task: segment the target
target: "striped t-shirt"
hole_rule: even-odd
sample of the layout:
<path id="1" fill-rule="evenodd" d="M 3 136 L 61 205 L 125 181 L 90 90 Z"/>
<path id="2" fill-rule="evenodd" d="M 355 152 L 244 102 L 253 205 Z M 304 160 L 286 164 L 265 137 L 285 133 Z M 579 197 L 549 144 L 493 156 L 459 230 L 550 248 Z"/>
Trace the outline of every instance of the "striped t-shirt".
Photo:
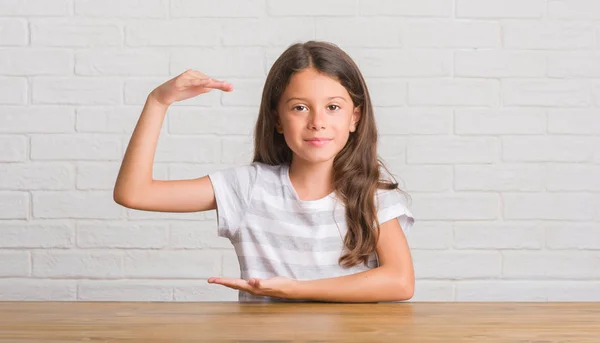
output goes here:
<path id="1" fill-rule="evenodd" d="M 220 170 L 209 174 L 216 198 L 218 235 L 229 239 L 233 245 L 238 257 L 241 278 L 247 280 L 251 278 L 269 278 L 277 276 L 283 276 L 299 280 L 310 280 L 355 274 L 378 266 L 377 254 L 373 252 L 367 267 L 362 264 L 349 268 L 345 268 L 339 265 L 338 260 L 342 255 L 344 247 L 343 240 L 347 230 L 343 203 L 332 193 L 322 199 L 307 201 L 301 200 L 293 187 L 289 177 L 289 164 L 273 166 L 258 162 L 247 165 Z M 376 194 L 376 204 L 378 219 L 381 224 L 391 219 L 397 218 L 405 233 L 415 224 L 413 216 L 401 201 L 402 197 L 398 191 L 383 190 L 379 189 Z M 253 296 L 247 292 L 239 291 L 239 301 L 281 301 L 281 299 Z"/>

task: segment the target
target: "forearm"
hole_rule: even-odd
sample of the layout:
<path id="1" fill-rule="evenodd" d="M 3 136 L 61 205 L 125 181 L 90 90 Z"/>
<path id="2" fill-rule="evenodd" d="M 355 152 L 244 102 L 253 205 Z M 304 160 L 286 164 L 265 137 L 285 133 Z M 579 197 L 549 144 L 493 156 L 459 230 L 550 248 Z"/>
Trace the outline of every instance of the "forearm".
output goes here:
<path id="1" fill-rule="evenodd" d="M 298 281 L 297 286 L 291 291 L 290 298 L 295 299 L 335 302 L 371 302 L 400 301 L 410 299 L 414 291 L 414 279 L 406 277 L 394 270 L 379 267 L 367 271 L 345 276 L 315 280 L 305 281 Z"/>

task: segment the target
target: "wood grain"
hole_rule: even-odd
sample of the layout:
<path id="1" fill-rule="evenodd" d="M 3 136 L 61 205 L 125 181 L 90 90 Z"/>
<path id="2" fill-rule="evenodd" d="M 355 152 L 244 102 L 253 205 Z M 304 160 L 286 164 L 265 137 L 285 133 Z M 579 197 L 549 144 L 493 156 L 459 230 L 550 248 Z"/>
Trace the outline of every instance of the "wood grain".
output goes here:
<path id="1" fill-rule="evenodd" d="M 291 303 L 253 304 L 232 302 L 158 303 L 128 302 L 0 302 L 0 342 L 22 343 L 27 342 L 125 342 L 129 343 L 188 342 L 314 342 L 543 342 L 600 342 L 600 303 L 425 303 L 355 304 Z"/>

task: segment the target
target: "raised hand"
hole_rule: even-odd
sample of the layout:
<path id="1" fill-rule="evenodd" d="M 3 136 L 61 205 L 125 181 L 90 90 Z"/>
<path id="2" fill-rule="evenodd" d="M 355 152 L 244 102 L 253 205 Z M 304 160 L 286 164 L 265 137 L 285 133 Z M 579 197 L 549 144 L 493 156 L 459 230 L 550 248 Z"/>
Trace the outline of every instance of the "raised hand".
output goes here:
<path id="1" fill-rule="evenodd" d="M 156 88 L 150 93 L 150 98 L 151 97 L 162 105 L 168 106 L 177 101 L 185 100 L 210 91 L 213 89 L 217 89 L 228 92 L 233 91 L 233 85 L 224 81 L 213 79 L 198 71 L 189 69 L 183 73 L 170 80 L 167 81 Z"/>

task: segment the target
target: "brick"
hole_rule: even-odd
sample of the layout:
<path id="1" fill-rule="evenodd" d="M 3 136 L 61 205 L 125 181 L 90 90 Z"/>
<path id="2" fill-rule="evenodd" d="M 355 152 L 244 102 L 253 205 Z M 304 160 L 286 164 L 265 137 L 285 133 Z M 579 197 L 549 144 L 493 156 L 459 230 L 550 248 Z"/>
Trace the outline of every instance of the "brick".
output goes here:
<path id="1" fill-rule="evenodd" d="M 594 151 L 593 139 L 585 137 L 565 136 L 506 136 L 502 138 L 502 160 L 507 161 L 530 162 L 581 162 L 589 160 L 592 158 Z"/>
<path id="2" fill-rule="evenodd" d="M 28 140 L 27 137 L 22 136 L 10 135 L 0 135 L 0 162 L 21 162 L 26 160 Z"/>
<path id="3" fill-rule="evenodd" d="M 155 49 L 136 49 L 132 50 L 110 49 L 94 49 L 78 52 L 75 58 L 75 73 L 79 75 L 92 76 L 111 75 L 134 76 L 139 75 L 146 76 L 169 75 L 169 56 L 168 52 Z"/>
<path id="4" fill-rule="evenodd" d="M 554 19 L 567 19 L 590 20 L 600 20 L 600 5 L 597 1 L 591 0 L 549 0 L 547 6 L 548 6 L 547 13 L 548 17 Z"/>
<path id="5" fill-rule="evenodd" d="M 122 142 L 119 136 L 113 135 L 87 134 L 78 134 L 70 135 L 66 134 L 54 135 L 44 135 L 40 134 L 31 136 L 31 160 L 76 160 L 80 161 L 85 160 L 120 160 L 122 155 Z"/>
<path id="6" fill-rule="evenodd" d="M 48 6 L 48 2 L 45 0 L 25 0 L 15 1 L 5 0 L 0 2 L 0 12 L 5 16 L 66 16 L 71 15 L 72 1 L 70 0 L 52 0 L 52 6 Z"/>
<path id="7" fill-rule="evenodd" d="M 213 220 L 208 221 L 189 222 L 176 222 L 171 224 L 169 228 L 169 248 L 176 249 L 231 249 L 232 245 L 228 239 L 218 236 L 216 224 Z"/>
<path id="8" fill-rule="evenodd" d="M 378 153 L 380 156 L 388 166 L 406 165 L 406 159 L 407 139 L 403 137 L 399 136 L 382 136 L 378 138 Z"/>
<path id="9" fill-rule="evenodd" d="M 28 100 L 28 93 L 29 89 L 27 80 L 22 77 L 0 77 L 0 105 L 23 105 L 27 104 Z"/>
<path id="10" fill-rule="evenodd" d="M 593 26 L 585 23 L 569 22 L 541 21 L 537 22 L 529 20 L 525 21 L 519 20 L 508 20 L 502 23 L 503 41 L 503 47 L 510 49 L 545 50 L 558 50 L 587 49 L 594 48 L 595 44 L 595 31 Z"/>
<path id="11" fill-rule="evenodd" d="M 37 77 L 33 79 L 32 94 L 32 101 L 36 104 L 60 104 L 83 105 L 116 105 L 123 103 L 123 93 L 121 81 L 111 78 L 104 78 L 98 77 L 94 78 L 84 77 Z"/>
<path id="12" fill-rule="evenodd" d="M 90 162 L 82 162 L 78 164 L 77 175 L 77 189 L 111 190 L 114 188 L 121 164 L 122 163 Z M 153 179 L 168 180 L 168 166 L 165 164 L 157 164 L 156 162 L 153 166 Z"/>
<path id="13" fill-rule="evenodd" d="M 465 79 L 458 78 L 454 79 L 426 80 L 412 80 L 408 81 L 408 94 L 409 104 L 413 106 L 418 105 L 423 105 L 427 106 L 431 105 L 462 106 L 496 106 L 499 104 L 500 86 L 498 80 L 487 80 Z"/>
<path id="14" fill-rule="evenodd" d="M 41 163 L 33 162 L 25 164 L 0 164 L 0 189 L 15 190 L 64 190 L 74 188 L 75 182 L 75 167 L 71 165 L 62 163 Z"/>
<path id="15" fill-rule="evenodd" d="M 407 148 L 407 162 L 410 164 L 419 164 L 423 163 L 442 164 L 469 163 L 491 163 L 498 160 L 499 148 L 499 142 L 496 138 L 484 137 L 463 138 L 463 137 L 441 137 L 421 137 L 409 138 Z"/>
<path id="16" fill-rule="evenodd" d="M 105 20 L 95 20 L 88 18 L 52 18 L 50 19 L 38 19 L 32 20 L 30 24 L 31 34 L 31 45 L 35 47 L 38 46 L 71 47 L 109 47 L 122 46 L 124 39 L 123 35 L 122 24 Z"/>
<path id="17" fill-rule="evenodd" d="M 600 282 L 594 281 L 562 281 L 560 282 L 552 282 L 548 287 L 547 293 L 548 295 L 548 301 L 557 302 L 596 302 L 600 301 Z"/>
<path id="18" fill-rule="evenodd" d="M 264 83 L 264 79 L 256 80 L 244 80 L 228 79 L 225 81 L 232 83 L 234 88 L 233 92 L 222 93 L 218 91 L 214 91 L 215 94 L 219 94 L 221 97 L 221 103 L 224 107 L 233 106 L 238 106 L 251 107 L 247 110 L 251 110 L 253 114 L 251 117 L 256 118 L 262 97 Z"/>
<path id="19" fill-rule="evenodd" d="M 503 104 L 506 106 L 542 106 L 565 107 L 587 107 L 591 105 L 592 101 L 589 90 L 590 86 L 588 82 L 577 80 L 554 80 L 512 79 L 502 81 Z"/>
<path id="20" fill-rule="evenodd" d="M 461 18 L 480 18 L 484 19 L 499 18 L 509 18 L 534 19 L 541 18 L 544 14 L 544 10 L 545 4 L 544 0 L 504 0 L 500 2 L 492 0 L 457 0 L 456 5 L 456 17 Z"/>
<path id="21" fill-rule="evenodd" d="M 356 47 L 363 48 L 382 47 L 389 48 L 401 46 L 403 33 L 402 26 L 402 22 L 394 18 L 379 18 L 376 20 L 366 17 L 359 17 L 355 18 L 317 18 L 316 21 L 315 39 L 320 40 L 331 41 L 338 45 L 346 47 Z M 345 30 L 339 30 L 342 26 Z"/>
<path id="22" fill-rule="evenodd" d="M 88 219 L 119 219 L 124 217 L 123 208 L 114 202 L 112 192 L 108 191 L 35 191 L 33 194 L 33 218 L 65 218 Z"/>
<path id="23" fill-rule="evenodd" d="M 454 222 L 454 234 L 455 248 L 460 249 L 539 249 L 543 248 L 545 231 L 543 226 L 537 223 L 523 222 Z"/>
<path id="24" fill-rule="evenodd" d="M 2 237 L 0 241 L 0 248 L 65 248 L 72 247 L 75 240 L 75 232 L 74 227 L 70 222 L 52 221 L 4 221 L 0 230 Z"/>
<path id="25" fill-rule="evenodd" d="M 315 27 L 313 19 L 287 17 L 282 18 L 239 19 L 224 19 L 221 21 L 222 25 L 222 44 L 225 46 L 277 46 L 286 47 L 293 43 L 315 39 Z M 310 26 L 306 24 L 310 22 Z"/>
<path id="26" fill-rule="evenodd" d="M 126 106 L 124 107 L 82 107 L 77 109 L 76 128 L 78 132 L 111 133 L 124 133 L 131 135 L 141 115 L 141 108 L 137 106 Z M 166 132 L 166 125 L 163 121 L 163 126 L 161 130 L 161 134 Z"/>
<path id="27" fill-rule="evenodd" d="M 154 280 L 150 281 L 132 280 L 90 280 L 88 281 L 80 281 L 78 285 L 78 300 L 87 301 L 142 301 L 146 302 L 153 301 L 173 301 L 173 288 L 169 281 L 160 281 Z"/>
<path id="28" fill-rule="evenodd" d="M 26 20 L 21 18 L 5 18 L 0 20 L 0 46 L 24 46 L 28 44 L 29 38 L 29 34 L 28 25 Z"/>
<path id="29" fill-rule="evenodd" d="M 414 295 L 408 302 L 439 302 L 454 301 L 454 283 L 447 281 L 419 280 L 415 280 L 415 290 Z"/>
<path id="30" fill-rule="evenodd" d="M 219 142 L 212 137 L 198 137 L 174 136 L 166 136 L 158 141 L 155 157 L 155 162 L 180 162 L 213 163 L 217 161 L 219 157 Z"/>
<path id="31" fill-rule="evenodd" d="M 546 230 L 546 245 L 548 249 L 554 249 L 558 250 L 569 249 L 575 250 L 586 249 L 600 250 L 600 228 L 595 223 L 570 223 L 567 225 L 561 222 L 545 222 L 544 226 Z"/>
<path id="32" fill-rule="evenodd" d="M 211 47 L 219 44 L 220 26 L 218 21 L 214 19 L 203 19 L 202 21 L 187 19 L 173 19 L 168 21 L 160 20 L 149 20 L 139 21 L 126 25 L 125 30 L 125 41 L 128 46 L 136 47 L 143 46 L 159 47 L 180 46 L 206 46 Z"/>
<path id="33" fill-rule="evenodd" d="M 600 60 L 600 53 L 592 52 L 554 52 L 548 55 L 548 77 L 569 78 L 600 78 L 600 67 L 597 62 Z"/>
<path id="34" fill-rule="evenodd" d="M 209 284 L 204 280 L 199 281 L 193 280 L 183 282 L 179 282 L 179 284 L 174 287 L 174 300 L 178 302 L 194 302 L 217 301 L 238 302 L 238 291 L 221 285 Z"/>
<path id="35" fill-rule="evenodd" d="M 181 70 L 182 72 L 189 68 L 198 70 L 211 77 L 218 78 L 226 78 L 230 77 L 243 78 L 264 78 L 266 74 L 264 66 L 265 59 L 265 55 L 261 48 L 254 47 L 227 47 L 223 48 L 210 48 L 182 49 L 174 50 L 171 57 L 171 70 Z M 185 30 L 190 30 L 187 26 Z"/>
<path id="36" fill-rule="evenodd" d="M 168 0 L 145 0 L 142 7 L 138 0 L 75 0 L 75 13 L 77 16 L 110 18 L 166 18 Z"/>
<path id="37" fill-rule="evenodd" d="M 137 80 L 132 78 L 126 81 L 124 88 L 125 104 L 130 105 L 144 105 L 146 102 L 151 91 L 158 87 L 168 80 L 166 79 L 141 79 Z M 220 102 L 221 92 L 214 90 L 195 97 L 174 103 L 170 108 L 174 108 L 180 106 L 218 106 Z M 136 107 L 137 115 L 136 122 L 140 114 L 140 107 Z"/>
<path id="38" fill-rule="evenodd" d="M 453 173 L 452 166 L 445 166 L 411 165 L 404 165 L 400 166 L 388 167 L 395 175 L 396 180 L 399 184 L 400 188 L 409 192 L 444 192 L 452 189 L 453 177 Z"/>
<path id="39" fill-rule="evenodd" d="M 600 268 L 598 268 L 600 261 L 600 252 L 576 251 L 527 252 L 525 251 L 506 251 L 502 253 L 503 255 L 503 276 L 509 278 L 533 278 L 584 279 L 597 279 L 600 275 Z"/>
<path id="40" fill-rule="evenodd" d="M 172 110 L 169 116 L 169 132 L 177 134 L 207 134 L 230 135 L 252 135 L 257 118 L 257 110 L 249 108 L 237 108 L 233 109 L 223 108 L 190 109 L 188 108 L 180 107 Z"/>
<path id="41" fill-rule="evenodd" d="M 0 250 L 0 277 L 23 277 L 31 275 L 31 270 L 30 253 L 26 251 L 22 251 Z"/>
<path id="42" fill-rule="evenodd" d="M 546 55 L 541 52 L 516 51 L 480 50 L 478 51 L 458 51 L 454 52 L 454 76 L 459 77 L 488 77 L 492 78 L 521 77 L 542 77 L 546 76 Z"/>
<path id="43" fill-rule="evenodd" d="M 190 164 L 184 163 L 180 164 L 174 163 L 169 163 L 169 174 L 171 179 L 193 179 L 201 177 L 207 175 L 212 172 L 217 170 L 221 170 L 227 168 L 234 167 L 237 165 L 207 164 Z"/>
<path id="44" fill-rule="evenodd" d="M 272 16 L 325 16 L 329 17 L 336 16 L 354 16 L 357 12 L 357 3 L 355 2 L 349 3 L 343 0 L 332 0 L 325 2 L 317 0 L 308 0 L 301 2 L 290 0 L 267 0 L 267 13 Z"/>
<path id="45" fill-rule="evenodd" d="M 51 75 L 72 74 L 74 62 L 73 52 L 61 49 L 41 49 L 37 48 L 29 49 L 19 49 L 0 50 L 0 73 L 7 75 L 21 76 L 24 75 Z"/>
<path id="46" fill-rule="evenodd" d="M 407 97 L 408 93 L 407 88 L 407 83 L 405 80 L 392 78 L 386 79 L 377 78 L 367 79 L 367 84 L 371 99 L 372 104 L 375 108 L 376 116 L 382 107 L 405 106 L 407 103 Z M 383 129 L 379 124 L 378 126 L 379 130 Z"/>
<path id="47" fill-rule="evenodd" d="M 167 247 L 168 241 L 168 225 L 159 223 L 141 223 L 96 221 L 98 222 L 86 222 L 78 223 L 77 228 L 77 246 L 83 248 L 114 248 L 125 249 L 138 248 L 142 249 Z"/>
<path id="48" fill-rule="evenodd" d="M 413 193 L 411 196 L 414 201 L 412 207 L 412 211 L 415 216 L 424 220 L 491 220 L 499 218 L 499 199 L 496 194 L 480 193 L 459 193 L 438 195 L 434 194 Z"/>
<path id="49" fill-rule="evenodd" d="M 27 192 L 7 191 L 0 191 L 0 219 L 28 219 L 30 209 L 29 200 L 29 195 Z"/>
<path id="50" fill-rule="evenodd" d="M 454 189 L 461 191 L 541 191 L 545 190 L 546 171 L 544 167 L 540 165 L 530 164 L 502 164 L 500 165 L 458 165 L 454 166 Z"/>
<path id="51" fill-rule="evenodd" d="M 68 278 L 117 278 L 122 277 L 123 273 L 122 262 L 123 264 L 123 257 L 121 253 L 113 251 L 95 251 L 73 250 L 48 250 L 33 252 L 33 276 L 37 277 Z"/>
<path id="52" fill-rule="evenodd" d="M 532 302 L 546 302 L 547 298 L 547 283 L 531 281 L 495 280 L 478 280 L 476 281 L 461 281 L 456 283 L 456 301 L 476 301 L 499 302 L 505 301 Z"/>
<path id="53" fill-rule="evenodd" d="M 365 77 L 417 77 L 450 76 L 451 70 L 451 56 L 450 52 L 419 50 L 381 49 L 372 48 L 374 49 L 362 50 L 357 53 L 355 58 L 360 66 L 361 72 Z"/>
<path id="54" fill-rule="evenodd" d="M 455 133 L 463 135 L 476 135 L 523 134 L 545 134 L 547 125 L 546 112 L 540 109 L 527 109 L 522 108 L 518 109 L 460 109 L 456 110 L 454 115 L 455 121 L 454 125 L 455 129 Z"/>
<path id="55" fill-rule="evenodd" d="M 61 106 L 30 106 L 26 107 L 14 106 L 5 106 L 0 113 L 0 132 L 15 133 L 64 133 L 73 132 L 75 127 L 75 118 L 74 109 Z"/>
<path id="56" fill-rule="evenodd" d="M 451 17 L 453 13 L 453 9 L 454 5 L 452 0 L 435 0 L 407 1 L 383 0 L 359 0 L 359 14 L 365 16 L 394 16 L 392 17 L 403 16 L 430 17 Z"/>
<path id="57" fill-rule="evenodd" d="M 547 187 L 548 191 L 571 191 L 594 192 L 600 192 L 600 166 L 594 165 L 572 164 L 556 164 L 548 166 Z"/>
<path id="58" fill-rule="evenodd" d="M 426 250 L 443 250 L 450 249 L 453 244 L 453 231 L 451 223 L 441 221 L 437 222 L 425 221 L 420 223 L 406 236 L 411 249 Z"/>
<path id="59" fill-rule="evenodd" d="M 406 46 L 413 48 L 498 48 L 500 45 L 500 27 L 498 23 L 491 22 L 456 20 L 451 21 L 441 20 L 416 20 L 407 22 L 406 37 Z"/>
<path id="60" fill-rule="evenodd" d="M 233 249 L 229 249 L 223 253 L 222 262 L 222 271 L 221 276 L 225 277 L 240 278 L 241 273 L 240 268 L 238 257 Z"/>
<path id="61" fill-rule="evenodd" d="M 125 276 L 132 278 L 205 278 L 217 276 L 221 265 L 221 253 L 217 251 L 193 251 L 177 250 L 173 251 L 159 250 L 154 251 L 126 251 L 124 256 L 123 267 Z"/>
<path id="62" fill-rule="evenodd" d="M 598 110 L 592 109 L 550 109 L 548 112 L 548 132 L 556 134 L 567 134 L 590 135 L 600 135 L 600 117 L 598 114 Z"/>
<path id="63" fill-rule="evenodd" d="M 246 164 L 251 162 L 252 160 L 254 148 L 253 141 L 253 137 L 250 135 L 246 135 L 242 136 L 231 136 L 221 139 L 221 146 L 222 148 L 220 156 L 220 160 L 217 158 L 214 162 L 219 162 L 225 164 Z"/>
<path id="64" fill-rule="evenodd" d="M 502 198 L 505 219 L 538 219 L 559 220 L 580 221 L 593 220 L 596 213 L 596 205 L 594 201 L 593 195 L 580 193 L 503 193 Z"/>
<path id="65" fill-rule="evenodd" d="M 500 253 L 491 251 L 437 251 L 413 250 L 413 257 L 415 268 L 415 277 L 418 279 L 446 279 L 448 278 L 459 279 L 488 278 L 500 276 L 501 268 L 501 258 Z"/>
<path id="66" fill-rule="evenodd" d="M 77 288 L 76 281 L 72 280 L 33 279 L 9 278 L 0 279 L 0 298 L 4 301 L 72 301 L 76 300 Z"/>
<path id="67" fill-rule="evenodd" d="M 216 2 L 209 0 L 172 0 L 170 6 L 170 14 L 172 18 L 185 17 L 201 17 L 228 18 L 262 17 L 265 12 L 265 5 L 264 0 L 246 0 L 236 1 L 234 6 L 226 2 Z"/>

